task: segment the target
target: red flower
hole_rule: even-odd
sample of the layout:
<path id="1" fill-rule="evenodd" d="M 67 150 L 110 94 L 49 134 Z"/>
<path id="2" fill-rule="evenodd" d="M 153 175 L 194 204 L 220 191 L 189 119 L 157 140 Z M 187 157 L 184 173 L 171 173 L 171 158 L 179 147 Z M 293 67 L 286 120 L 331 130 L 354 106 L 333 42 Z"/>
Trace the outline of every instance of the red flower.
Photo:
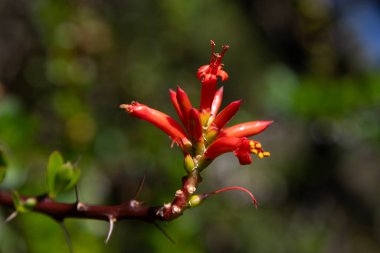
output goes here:
<path id="1" fill-rule="evenodd" d="M 202 83 L 200 107 L 199 110 L 193 107 L 188 96 L 184 90 L 177 86 L 177 91 L 169 90 L 171 100 L 174 107 L 183 126 L 182 128 L 179 123 L 169 116 L 145 105 L 134 102 L 130 104 L 120 106 L 133 116 L 140 118 L 149 122 L 161 129 L 173 139 L 184 151 L 186 157 L 190 157 L 194 165 L 187 165 L 187 171 L 190 171 L 198 166 L 198 169 L 203 170 L 207 164 L 220 155 L 227 152 L 234 152 L 235 156 L 239 159 L 240 164 L 250 164 L 252 160 L 251 154 L 254 154 L 261 158 L 271 155 L 263 150 L 260 143 L 256 141 L 247 139 L 247 137 L 258 134 L 265 130 L 273 121 L 255 121 L 238 124 L 230 127 L 225 127 L 238 111 L 242 102 L 238 100 L 231 103 L 218 113 L 222 102 L 223 94 L 223 86 L 216 91 L 216 85 L 219 77 L 222 81 L 227 79 L 228 75 L 223 69 L 222 59 L 229 46 L 223 46 L 223 51 L 219 54 L 214 52 L 215 43 L 211 40 L 211 59 L 210 63 L 199 68 L 197 74 Z"/>
<path id="2" fill-rule="evenodd" d="M 167 115 L 157 110 L 151 108 L 143 104 L 137 102 L 133 102 L 130 104 L 124 104 L 120 105 L 120 108 L 125 109 L 130 115 L 147 121 L 159 128 L 167 134 L 168 134 L 171 139 L 182 147 L 182 148 L 191 146 L 191 142 L 190 142 L 181 126 L 174 119 Z"/>
<path id="3" fill-rule="evenodd" d="M 205 158 L 210 160 L 214 159 L 220 155 L 227 152 L 233 152 L 238 159 L 241 165 L 250 164 L 252 161 L 251 154 L 256 154 L 260 158 L 266 157 L 270 156 L 270 153 L 263 150 L 261 145 L 259 142 L 245 138 L 245 137 L 241 138 L 235 137 L 220 137 L 215 140 L 207 149 L 204 154 Z"/>
<path id="4" fill-rule="evenodd" d="M 198 69 L 197 76 L 201 81 L 202 83 L 200 109 L 210 109 L 216 90 L 217 77 L 221 77 L 221 81 L 228 80 L 228 74 L 223 69 L 223 65 L 221 62 L 223 58 L 224 54 L 225 54 L 229 47 L 228 45 L 224 45 L 221 54 L 214 53 L 215 43 L 211 39 L 211 59 L 210 64 L 202 66 Z"/>

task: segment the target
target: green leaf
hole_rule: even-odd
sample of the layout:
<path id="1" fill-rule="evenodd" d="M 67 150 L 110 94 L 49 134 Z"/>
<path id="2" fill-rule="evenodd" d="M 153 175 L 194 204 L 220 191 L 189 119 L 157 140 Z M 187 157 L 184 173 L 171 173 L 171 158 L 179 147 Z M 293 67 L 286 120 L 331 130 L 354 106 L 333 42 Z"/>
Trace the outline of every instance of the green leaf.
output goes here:
<path id="1" fill-rule="evenodd" d="M 1 148 L 0 151 L 0 183 L 2 183 L 4 179 L 6 174 L 7 162 L 5 157 L 4 152 Z"/>
<path id="2" fill-rule="evenodd" d="M 80 175 L 80 169 L 76 168 L 69 162 L 64 163 L 63 159 L 59 152 L 55 151 L 51 155 L 49 159 L 48 166 L 48 172 L 47 179 L 48 177 L 49 197 L 54 198 L 59 194 L 65 191 L 72 189 L 79 179 Z"/>
<path id="3" fill-rule="evenodd" d="M 50 155 L 47 168 L 47 178 L 49 190 L 49 196 L 53 198 L 57 195 L 56 188 L 55 182 L 56 184 L 56 178 L 57 174 L 61 169 L 63 165 L 63 159 L 61 155 L 58 151 L 55 151 Z"/>
<path id="4" fill-rule="evenodd" d="M 80 171 L 78 168 L 74 168 L 72 164 L 69 161 L 62 166 L 60 170 L 56 175 L 55 181 L 55 185 L 57 193 L 70 190 L 76 184 L 79 179 L 80 175 Z"/>

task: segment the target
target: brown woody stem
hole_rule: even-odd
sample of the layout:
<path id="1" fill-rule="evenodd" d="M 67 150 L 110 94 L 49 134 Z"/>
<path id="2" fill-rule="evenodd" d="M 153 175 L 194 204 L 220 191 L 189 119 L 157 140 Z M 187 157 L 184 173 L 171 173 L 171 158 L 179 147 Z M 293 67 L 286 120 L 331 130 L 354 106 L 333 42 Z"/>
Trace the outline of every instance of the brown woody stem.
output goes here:
<path id="1" fill-rule="evenodd" d="M 37 202 L 32 211 L 44 214 L 49 216 L 56 220 L 61 221 L 67 218 L 92 219 L 108 221 L 111 219 L 115 221 L 129 219 L 133 219 L 148 222 L 152 222 L 156 220 L 172 220 L 180 216 L 184 210 L 188 208 L 188 201 L 196 186 L 200 180 L 200 177 L 198 173 L 194 171 L 186 176 L 183 180 L 183 185 L 181 189 L 176 192 L 174 199 L 171 203 L 160 206 L 148 206 L 134 199 L 132 199 L 118 205 L 111 205 L 107 206 L 97 205 L 88 205 L 81 202 L 75 203 L 63 203 L 55 201 L 45 196 L 43 197 L 37 197 Z M 7 191 L 0 191 L 0 206 L 14 208 L 14 204 L 12 198 L 12 193 Z M 31 197 L 29 196 L 22 196 L 21 199 L 25 200 Z"/>

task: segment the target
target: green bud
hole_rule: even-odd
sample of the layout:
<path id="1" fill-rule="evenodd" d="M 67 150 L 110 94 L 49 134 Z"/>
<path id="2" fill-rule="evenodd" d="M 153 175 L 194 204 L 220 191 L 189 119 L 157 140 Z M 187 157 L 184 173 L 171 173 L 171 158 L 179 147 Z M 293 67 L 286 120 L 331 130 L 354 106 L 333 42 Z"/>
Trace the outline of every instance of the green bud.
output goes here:
<path id="1" fill-rule="evenodd" d="M 218 130 L 209 128 L 206 133 L 205 136 L 206 142 L 209 144 L 213 141 L 218 134 L 219 133 Z"/>
<path id="2" fill-rule="evenodd" d="M 187 154 L 186 156 L 185 154 L 184 162 L 184 166 L 186 170 L 189 174 L 191 172 L 195 169 L 195 164 L 193 159 L 191 155 Z"/>
<path id="3" fill-rule="evenodd" d="M 23 201 L 24 207 L 29 210 L 31 210 L 35 207 L 37 203 L 37 199 L 33 197 L 30 197 Z"/>
<path id="4" fill-rule="evenodd" d="M 201 123 L 203 127 L 207 127 L 209 120 L 210 116 L 210 112 L 207 110 L 202 110 L 201 114 L 200 112 L 200 117 Z"/>
<path id="5" fill-rule="evenodd" d="M 192 195 L 189 200 L 188 203 L 190 207 L 195 207 L 201 204 L 203 200 L 203 198 L 199 195 Z"/>

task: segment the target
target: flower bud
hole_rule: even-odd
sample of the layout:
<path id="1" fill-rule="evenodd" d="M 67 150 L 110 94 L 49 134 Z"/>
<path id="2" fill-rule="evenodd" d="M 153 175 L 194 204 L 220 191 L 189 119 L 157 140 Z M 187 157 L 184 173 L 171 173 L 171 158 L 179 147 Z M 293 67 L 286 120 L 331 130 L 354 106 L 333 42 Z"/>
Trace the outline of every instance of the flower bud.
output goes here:
<path id="1" fill-rule="evenodd" d="M 201 195 L 192 195 L 189 200 L 188 203 L 190 207 L 195 207 L 201 204 L 202 203 L 204 198 L 203 199 Z"/>
<path id="2" fill-rule="evenodd" d="M 184 166 L 185 168 L 188 173 L 192 172 L 195 168 L 195 164 L 193 159 L 191 155 L 190 154 L 186 154 L 184 160 Z"/>

